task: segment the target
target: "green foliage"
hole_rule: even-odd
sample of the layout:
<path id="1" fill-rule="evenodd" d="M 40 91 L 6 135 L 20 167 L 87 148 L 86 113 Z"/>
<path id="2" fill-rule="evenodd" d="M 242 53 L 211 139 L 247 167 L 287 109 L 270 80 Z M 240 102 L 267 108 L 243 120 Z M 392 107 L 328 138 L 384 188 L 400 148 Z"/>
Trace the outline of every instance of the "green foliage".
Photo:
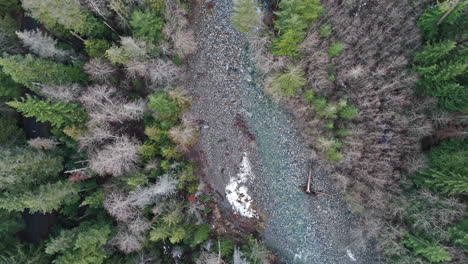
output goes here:
<path id="1" fill-rule="evenodd" d="M 72 30 L 79 34 L 87 36 L 96 37 L 102 36 L 108 32 L 106 26 L 92 15 L 89 11 L 80 7 L 79 1 L 59 0 L 23 0 L 22 3 L 24 9 L 34 18 L 38 20 L 49 29 L 54 30 L 58 29 L 62 33 L 65 31 L 61 28 Z"/>
<path id="2" fill-rule="evenodd" d="M 286 55 L 294 57 L 297 57 L 297 51 L 305 36 L 311 22 L 315 21 L 320 17 L 323 12 L 323 8 L 321 5 L 319 0 L 287 0 L 279 2 L 278 8 L 282 11 L 275 12 L 278 17 L 275 21 L 275 27 L 281 34 L 273 42 L 272 50 L 274 55 L 278 56 L 282 55 Z"/>
<path id="3" fill-rule="evenodd" d="M 76 103 L 66 103 L 60 102 L 52 103 L 50 99 L 46 101 L 40 100 L 36 97 L 33 97 L 26 93 L 26 98 L 21 98 L 21 101 L 13 101 L 6 103 L 17 111 L 22 113 L 26 117 L 35 117 L 40 122 L 49 122 L 56 127 L 67 127 L 76 124 L 82 124 L 86 122 L 87 118 L 86 112 Z"/>
<path id="4" fill-rule="evenodd" d="M 175 121 L 177 120 L 181 109 L 177 102 L 173 101 L 166 93 L 156 91 L 148 96 L 149 101 L 147 106 L 152 110 L 157 113 L 160 118 Z"/>
<path id="5" fill-rule="evenodd" d="M 147 7 L 151 9 L 157 13 L 162 13 L 165 7 L 164 2 L 163 0 L 143 0 Z"/>
<path id="6" fill-rule="evenodd" d="M 339 114 L 341 118 L 347 119 L 351 119 L 352 118 L 358 113 L 359 109 L 356 107 L 352 105 L 347 105 L 341 109 Z"/>
<path id="7" fill-rule="evenodd" d="M 320 36 L 324 38 L 325 38 L 329 37 L 332 33 L 332 29 L 330 24 L 323 24 L 320 28 Z"/>
<path id="8" fill-rule="evenodd" d="M 153 43 L 156 46 L 163 36 L 162 34 L 162 30 L 164 26 L 164 22 L 163 18 L 156 13 L 150 10 L 143 10 L 135 9 L 132 14 L 130 22 L 133 31 L 133 35 L 138 38 L 146 40 Z"/>
<path id="9" fill-rule="evenodd" d="M 412 235 L 407 233 L 403 242 L 405 246 L 411 249 L 414 255 L 420 255 L 432 263 L 439 263 L 443 261 L 450 261 L 452 260 L 449 253 L 446 249 L 437 243 L 431 243 L 423 239 Z"/>
<path id="10" fill-rule="evenodd" d="M 208 225 L 204 224 L 200 226 L 199 226 L 194 233 L 192 241 L 190 245 L 192 248 L 202 243 L 207 240 L 209 235 L 210 229 Z"/>
<path id="11" fill-rule="evenodd" d="M 37 247 L 32 244 L 17 244 L 15 248 L 10 250 L 0 252 L 0 263 L 3 264 L 50 264 L 51 262 L 48 256 L 44 252 L 44 248 L 43 244 L 39 244 Z"/>
<path id="12" fill-rule="evenodd" d="M 12 249 L 16 245 L 17 241 L 13 236 L 24 228 L 24 222 L 21 213 L 17 212 L 8 212 L 4 210 L 0 210 L 0 238 L 2 242 L 0 245 L 0 252 L 4 252 L 7 250 Z M 0 261 L 1 264 L 1 258 Z"/>
<path id="13" fill-rule="evenodd" d="M 60 234 L 48 242 L 46 246 L 45 252 L 50 255 L 58 255 L 53 263 L 60 264 L 72 264 L 70 263 L 83 264 L 89 263 L 92 264 L 102 264 L 108 256 L 106 252 L 102 248 L 110 237 L 112 230 L 111 226 L 109 224 L 101 222 L 94 223 L 90 222 L 83 222 L 77 227 L 70 230 L 61 230 Z"/>
<path id="14" fill-rule="evenodd" d="M 63 168 L 61 159 L 53 156 L 42 151 L 26 148 L 2 148 L 0 151 L 0 171 L 2 172 L 0 175 L 0 189 L 12 191 L 22 191 L 27 188 L 39 185 L 48 181 L 57 179 L 58 174 Z"/>
<path id="15" fill-rule="evenodd" d="M 344 47 L 344 44 L 340 42 L 333 42 L 330 46 L 327 51 L 329 57 L 332 58 L 336 57 L 340 54 Z"/>
<path id="16" fill-rule="evenodd" d="M 420 185 L 449 194 L 464 194 L 468 193 L 468 167 L 465 165 L 468 164 L 468 139 L 462 140 L 452 140 L 441 143 L 440 145 L 432 149 L 429 156 L 429 169 L 422 171 L 414 178 L 414 182 L 418 185 Z"/>
<path id="17" fill-rule="evenodd" d="M 0 4 L 0 14 L 5 14 L 9 13 L 13 11 L 17 11 L 21 8 L 18 0 L 9 0 L 5 1 L 1 1 Z"/>
<path id="18" fill-rule="evenodd" d="M 12 145 L 24 143 L 25 139 L 24 133 L 22 129 L 18 127 L 17 128 L 16 119 L 7 117 L 3 118 L 4 117 L 0 117 L 0 145 Z"/>
<path id="19" fill-rule="evenodd" d="M 468 20 L 464 14 L 468 2 L 460 2 L 438 27 L 436 24 L 439 20 L 450 7 L 451 1 L 445 1 L 433 7 L 428 7 L 420 18 L 419 23 L 423 37 L 428 41 L 421 51 L 414 54 L 414 69 L 419 75 L 419 82 L 416 87 L 417 91 L 429 96 L 433 96 L 437 98 L 440 107 L 446 110 L 453 111 L 465 110 L 468 109 L 468 89 L 466 82 L 468 76 L 467 65 L 468 53 L 465 44 L 459 39 L 463 38 L 464 28 L 468 28 Z"/>
<path id="20" fill-rule="evenodd" d="M 450 239 L 453 244 L 462 247 L 468 254 L 468 218 L 464 217 L 466 218 L 462 218 L 458 224 L 454 226 L 449 228 L 448 230 L 450 234 Z"/>
<path id="21" fill-rule="evenodd" d="M 3 72 L 11 76 L 14 81 L 18 83 L 26 86 L 30 89 L 37 92 L 37 89 L 34 83 L 39 83 L 45 85 L 78 83 L 86 84 L 86 76 L 82 70 L 83 64 L 81 63 L 76 63 L 72 65 L 64 65 L 36 57 L 30 54 L 25 56 L 17 55 L 12 56 L 4 53 L 2 58 L 0 58 L 0 64 L 3 68 Z"/>
<path id="22" fill-rule="evenodd" d="M 465 9 L 468 4 L 466 1 L 460 1 L 457 5 L 443 21 L 440 25 L 436 25 L 442 17 L 448 10 L 455 1 L 444 1 L 434 6 L 429 6 L 420 17 L 417 24 L 419 25 L 421 34 L 425 40 L 434 41 L 440 39 L 454 39 L 463 34 L 463 29 L 466 29 L 468 25 L 468 21 L 466 18 Z"/>
<path id="23" fill-rule="evenodd" d="M 213 251 L 216 252 L 217 255 L 220 249 L 221 251 L 221 257 L 224 258 L 231 257 L 234 250 L 234 243 L 229 239 L 225 237 L 218 237 L 218 241 L 215 241 Z"/>
<path id="24" fill-rule="evenodd" d="M 314 93 L 313 89 L 308 89 L 304 91 L 304 98 L 308 103 L 312 103 L 313 102 L 315 97 L 314 98 Z"/>
<path id="25" fill-rule="evenodd" d="M 87 205 L 91 208 L 102 208 L 102 203 L 104 199 L 104 192 L 102 188 L 99 188 L 99 189 L 86 196 L 86 197 L 81 204 L 81 206 Z"/>
<path id="26" fill-rule="evenodd" d="M 197 168 L 195 164 L 194 163 L 190 163 L 185 166 L 184 167 L 179 177 L 178 189 L 184 189 L 186 190 L 188 194 L 193 194 L 197 191 L 198 185 L 198 181 L 196 173 L 197 172 Z"/>
<path id="27" fill-rule="evenodd" d="M 2 35 L 5 42 L 3 48 L 2 46 L 3 49 L 8 48 L 15 47 L 19 48 L 21 44 L 15 32 L 20 30 L 20 28 L 17 22 L 10 14 L 10 13 L 1 14 L 2 10 L 4 9 L 0 9 L 0 31 Z M 6 2 L 1 0 L 0 4 L 1 3 Z M 10 47 L 5 46 L 10 44 Z"/>
<path id="28" fill-rule="evenodd" d="M 346 137 L 344 136 L 348 135 L 349 131 L 346 129 L 338 129 L 334 131 L 334 135 L 337 137 Z"/>
<path id="29" fill-rule="evenodd" d="M 21 96 L 22 92 L 22 86 L 11 79 L 11 77 L 3 72 L 0 66 L 0 99 L 8 99 L 17 98 Z"/>
<path id="30" fill-rule="evenodd" d="M 231 21 L 238 30 L 243 33 L 251 33 L 252 31 L 260 29 L 262 24 L 261 19 L 257 11 L 258 6 L 257 0 L 234 0 L 233 3 L 234 3 L 233 10 L 234 10 L 233 15 L 231 18 Z"/>
<path id="31" fill-rule="evenodd" d="M 278 73 L 275 78 L 271 85 L 273 89 L 279 91 L 282 95 L 290 97 L 296 95 L 298 89 L 302 88 L 306 84 L 306 80 L 304 77 L 304 72 L 300 65 L 295 66 L 289 65 L 287 70 L 283 73 Z"/>
<path id="32" fill-rule="evenodd" d="M 90 57 L 102 57 L 104 56 L 106 51 L 111 47 L 111 45 L 107 40 L 101 39 L 89 39 L 84 42 L 86 51 Z"/>

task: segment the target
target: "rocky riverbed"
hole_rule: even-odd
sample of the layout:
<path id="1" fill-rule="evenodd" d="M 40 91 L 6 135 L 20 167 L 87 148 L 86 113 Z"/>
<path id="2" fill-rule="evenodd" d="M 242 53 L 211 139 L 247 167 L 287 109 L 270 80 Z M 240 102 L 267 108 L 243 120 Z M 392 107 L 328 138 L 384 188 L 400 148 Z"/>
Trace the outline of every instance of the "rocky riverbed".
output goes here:
<path id="1" fill-rule="evenodd" d="M 350 206 L 345 203 L 341 194 L 336 192 L 327 176 L 320 168 L 319 164 L 312 164 L 313 172 L 313 189 L 334 195 L 313 197 L 303 193 L 299 187 L 306 184 L 310 163 L 309 151 L 295 127 L 293 117 L 272 101 L 264 93 L 249 55 L 249 47 L 245 37 L 234 28 L 230 21 L 233 3 L 229 0 L 217 0 L 211 12 L 206 9 L 206 4 L 200 3 L 192 15 L 192 21 L 198 43 L 198 51 L 186 61 L 187 78 L 183 83 L 193 98 L 189 117 L 200 121 L 200 137 L 196 147 L 202 153 L 206 162 L 205 179 L 213 189 L 220 206 L 226 211 L 231 211 L 243 218 L 257 220 L 260 215 L 264 216 L 264 229 L 262 235 L 267 246 L 285 263 L 379 263 L 378 259 L 370 242 L 360 236 L 359 215 L 351 212 Z"/>

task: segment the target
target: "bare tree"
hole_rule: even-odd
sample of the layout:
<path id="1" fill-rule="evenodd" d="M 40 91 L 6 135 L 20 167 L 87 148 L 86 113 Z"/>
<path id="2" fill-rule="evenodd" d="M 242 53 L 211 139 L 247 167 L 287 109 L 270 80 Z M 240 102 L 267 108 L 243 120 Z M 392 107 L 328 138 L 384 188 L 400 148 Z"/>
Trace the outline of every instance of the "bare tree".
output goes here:
<path id="1" fill-rule="evenodd" d="M 66 85 L 50 85 L 36 84 L 40 91 L 40 94 L 46 97 L 53 99 L 53 101 L 71 102 L 74 101 L 78 100 L 78 97 L 82 89 L 80 85 L 76 83 L 72 83 L 74 84 Z"/>
<path id="2" fill-rule="evenodd" d="M 172 41 L 173 48 L 176 53 L 182 58 L 189 54 L 195 52 L 197 48 L 197 44 L 195 40 L 194 32 L 189 28 L 189 22 L 186 16 L 186 13 L 178 1 L 174 1 L 164 0 L 165 7 L 164 15 L 166 22 L 163 32 L 166 36 L 166 37 Z"/>
<path id="3" fill-rule="evenodd" d="M 58 61 L 64 61 L 68 59 L 70 54 L 68 51 L 63 50 L 56 48 L 57 41 L 50 36 L 45 33 L 37 29 L 32 31 L 26 30 L 21 32 L 17 31 L 16 33 L 18 37 L 23 41 L 24 46 L 28 48 L 33 52 L 40 56 L 45 58 L 54 59 Z"/>
<path id="4" fill-rule="evenodd" d="M 91 80 L 102 84 L 108 82 L 116 72 L 117 68 L 113 65 L 107 62 L 100 58 L 91 58 L 84 66 L 84 71 L 87 73 Z"/>
<path id="5" fill-rule="evenodd" d="M 128 230 L 125 230 L 125 228 L 121 228 L 116 235 L 111 241 L 111 244 L 115 245 L 120 251 L 126 254 L 127 254 L 134 252 L 139 251 L 143 248 L 144 240 L 145 242 L 145 237 L 141 235 L 133 233 Z"/>
<path id="6" fill-rule="evenodd" d="M 117 138 L 113 143 L 107 145 L 101 150 L 91 153 L 90 154 L 89 167 L 94 171 L 100 175 L 110 174 L 114 176 L 119 176 L 125 173 L 131 172 L 137 168 L 136 164 L 140 159 L 138 144 L 137 140 L 125 136 Z"/>

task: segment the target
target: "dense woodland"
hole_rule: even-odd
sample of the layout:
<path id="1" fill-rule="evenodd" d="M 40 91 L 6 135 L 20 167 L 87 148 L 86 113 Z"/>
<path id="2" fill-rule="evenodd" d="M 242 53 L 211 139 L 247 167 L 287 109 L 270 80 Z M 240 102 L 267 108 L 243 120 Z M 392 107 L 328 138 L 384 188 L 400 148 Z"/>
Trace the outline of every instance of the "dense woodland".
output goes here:
<path id="1" fill-rule="evenodd" d="M 176 83 L 184 74 L 180 67 L 185 57 L 195 51 L 197 45 L 188 21 L 189 3 L 172 0 L 85 0 L 5 0 L 0 2 L 0 43 L 3 54 L 0 59 L 1 140 L 0 155 L 0 209 L 1 225 L 0 263 L 219 263 L 223 262 L 246 263 L 263 263 L 269 255 L 261 243 L 250 236 L 225 235 L 211 232 L 207 220 L 216 206 L 199 181 L 196 165 L 184 155 L 195 144 L 199 128 L 183 114 L 190 107 L 191 97 Z M 51 218 L 53 223 L 39 239 L 29 239 L 22 220 L 38 214 Z M 30 123 L 38 125 L 39 136 L 27 136 Z"/>
<path id="2" fill-rule="evenodd" d="M 0 238 L 0 263 L 269 263 L 272 254 L 253 236 L 210 231 L 210 219 L 215 218 L 216 205 L 199 179 L 197 165 L 185 155 L 197 141 L 198 125 L 184 114 L 190 107 L 192 98 L 178 82 L 185 74 L 182 67 L 185 58 L 197 50 L 189 19 L 192 3 L 176 0 L 0 0 Z M 468 189 L 468 46 L 468 2 L 455 0 L 440 1 L 420 0 L 383 1 L 333 0 L 274 0 L 267 9 L 255 0 L 234 0 L 233 24 L 248 40 L 252 59 L 261 73 L 267 93 L 291 112 L 313 154 L 312 158 L 332 177 L 352 209 L 363 216 L 363 232 L 355 234 L 356 238 L 376 239 L 383 263 L 466 263 L 468 251 L 468 220 L 466 212 Z M 37 239 L 29 239 L 23 222 L 34 214 L 54 218 L 46 234 Z"/>

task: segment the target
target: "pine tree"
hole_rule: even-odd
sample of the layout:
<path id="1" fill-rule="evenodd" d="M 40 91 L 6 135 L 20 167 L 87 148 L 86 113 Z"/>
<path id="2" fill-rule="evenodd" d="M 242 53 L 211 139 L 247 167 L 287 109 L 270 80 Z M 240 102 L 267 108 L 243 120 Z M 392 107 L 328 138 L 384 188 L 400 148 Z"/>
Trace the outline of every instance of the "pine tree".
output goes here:
<path id="1" fill-rule="evenodd" d="M 11 76 L 14 81 L 25 86 L 34 91 L 39 92 L 35 84 L 58 84 L 56 85 L 65 84 L 77 83 L 86 84 L 86 76 L 82 69 L 82 63 L 76 63 L 72 65 L 65 65 L 38 58 L 29 54 L 25 56 L 19 55 L 10 56 L 12 55 L 3 54 L 3 56 L 0 60 L 0 64 L 3 68 L 3 72 Z"/>
<path id="2" fill-rule="evenodd" d="M 41 122 L 50 122 L 54 126 L 62 128 L 78 124 L 84 124 L 87 119 L 87 114 L 77 103 L 68 103 L 58 102 L 52 103 L 50 99 L 44 101 L 27 94 L 25 98 L 21 98 L 21 101 L 13 101 L 6 103 L 17 111 L 21 113 L 26 117 L 34 117 Z"/>

